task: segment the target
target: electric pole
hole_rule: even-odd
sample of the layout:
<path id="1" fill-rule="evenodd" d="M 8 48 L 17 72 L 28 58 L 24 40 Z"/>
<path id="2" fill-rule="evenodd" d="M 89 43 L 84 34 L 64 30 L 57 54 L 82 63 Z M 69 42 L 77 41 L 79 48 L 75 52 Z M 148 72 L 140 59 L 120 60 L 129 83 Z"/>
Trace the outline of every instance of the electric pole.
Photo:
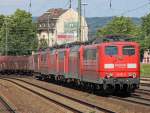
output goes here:
<path id="1" fill-rule="evenodd" d="M 82 13 L 81 0 L 78 0 L 78 36 L 80 43 L 82 41 L 81 36 L 81 32 L 82 18 Z"/>
<path id="2" fill-rule="evenodd" d="M 8 24 L 7 26 L 8 22 L 7 24 L 7 18 L 5 18 L 5 26 L 6 24 L 5 33 L 6 33 L 5 38 L 5 56 L 9 55 L 8 54 Z"/>
<path id="3" fill-rule="evenodd" d="M 86 30 L 85 30 L 87 26 L 85 21 L 84 20 L 82 24 L 83 26 L 82 25 L 83 31 L 81 32 L 85 35 L 82 35 L 85 39 L 86 35 Z M 88 5 L 85 0 L 83 1 L 85 2 L 80 5 L 83 5 L 83 13 L 82 16 L 83 14 L 85 19 L 86 17 L 86 6 Z M 82 38 L 82 40 L 83 40 L 83 39 Z"/>
<path id="4" fill-rule="evenodd" d="M 68 0 L 70 1 L 69 8 L 70 10 L 72 7 L 72 0 Z"/>
<path id="5" fill-rule="evenodd" d="M 50 27 L 50 14 L 48 14 L 48 48 L 49 46 L 49 42 L 50 38 L 49 40 Z M 51 41 L 51 43 L 52 43 L 52 42 Z"/>
<path id="6" fill-rule="evenodd" d="M 45 12 L 46 15 L 47 13 L 47 29 L 48 37 L 47 41 L 48 43 L 47 42 L 48 46 L 49 48 L 50 40 L 50 34 L 49 36 L 50 32 L 50 19 L 51 13 L 49 12 Z"/>
<path id="7" fill-rule="evenodd" d="M 28 12 L 31 13 L 31 9 L 32 5 L 31 0 L 29 1 L 29 3 L 30 1 L 29 6 Z"/>

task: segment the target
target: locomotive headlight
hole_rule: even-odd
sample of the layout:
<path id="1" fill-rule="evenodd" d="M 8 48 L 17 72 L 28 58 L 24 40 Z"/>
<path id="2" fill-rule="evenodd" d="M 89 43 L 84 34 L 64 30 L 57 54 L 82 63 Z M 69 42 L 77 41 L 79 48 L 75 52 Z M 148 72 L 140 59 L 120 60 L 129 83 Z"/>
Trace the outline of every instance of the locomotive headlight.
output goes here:
<path id="1" fill-rule="evenodd" d="M 133 73 L 133 78 L 136 78 L 136 73 Z"/>
<path id="2" fill-rule="evenodd" d="M 128 76 L 134 78 L 136 78 L 136 73 L 128 73 Z"/>
<path id="3" fill-rule="evenodd" d="M 114 73 L 105 73 L 105 77 L 108 78 L 112 78 L 113 74 Z"/>
<path id="4" fill-rule="evenodd" d="M 114 76 L 113 75 L 113 73 L 109 73 L 110 77 Z"/>

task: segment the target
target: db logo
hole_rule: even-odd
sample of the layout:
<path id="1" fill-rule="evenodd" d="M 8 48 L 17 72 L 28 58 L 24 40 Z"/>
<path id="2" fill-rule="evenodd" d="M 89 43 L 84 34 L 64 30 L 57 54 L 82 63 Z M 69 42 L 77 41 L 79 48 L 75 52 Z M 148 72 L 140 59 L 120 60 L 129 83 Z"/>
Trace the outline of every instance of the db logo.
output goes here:
<path id="1" fill-rule="evenodd" d="M 120 60 L 123 60 L 123 57 L 122 56 L 118 56 L 116 57 Z"/>
<path id="2" fill-rule="evenodd" d="M 126 68 L 126 64 L 115 64 L 115 67 L 124 68 Z"/>
<path id="3" fill-rule="evenodd" d="M 125 76 L 124 73 L 117 73 L 117 76 Z"/>

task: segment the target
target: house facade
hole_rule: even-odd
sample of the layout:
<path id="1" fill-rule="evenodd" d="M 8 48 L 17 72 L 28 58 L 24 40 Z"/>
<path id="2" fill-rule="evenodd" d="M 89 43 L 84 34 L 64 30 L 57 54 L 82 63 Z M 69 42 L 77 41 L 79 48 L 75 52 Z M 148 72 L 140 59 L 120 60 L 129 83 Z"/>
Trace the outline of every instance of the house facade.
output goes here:
<path id="1" fill-rule="evenodd" d="M 150 64 L 150 50 L 149 49 L 144 52 L 143 63 L 146 64 Z"/>
<path id="2" fill-rule="evenodd" d="M 40 44 L 40 40 L 45 39 L 47 42 L 49 46 L 59 45 L 72 42 L 79 41 L 78 32 L 78 13 L 72 9 L 64 9 L 58 8 L 60 9 L 50 9 L 45 13 L 38 18 L 38 34 L 37 34 L 39 42 Z M 83 42 L 88 40 L 88 27 L 86 21 L 84 17 L 82 17 L 81 26 L 81 41 Z"/>

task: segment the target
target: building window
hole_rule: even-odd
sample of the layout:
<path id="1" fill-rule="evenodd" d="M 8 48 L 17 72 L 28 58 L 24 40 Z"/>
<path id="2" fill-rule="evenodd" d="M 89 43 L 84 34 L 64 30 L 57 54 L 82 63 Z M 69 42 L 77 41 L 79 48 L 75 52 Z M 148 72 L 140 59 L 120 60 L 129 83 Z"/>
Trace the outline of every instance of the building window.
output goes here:
<path id="1" fill-rule="evenodd" d="M 45 39 L 45 35 L 41 36 Z"/>
<path id="2" fill-rule="evenodd" d="M 42 27 L 41 23 L 40 25 L 39 23 L 39 27 Z"/>
<path id="3" fill-rule="evenodd" d="M 62 60 L 64 59 L 65 55 L 65 51 L 63 51 L 59 52 L 58 56 L 59 54 L 59 59 Z"/>
<path id="4" fill-rule="evenodd" d="M 41 61 L 42 63 L 46 63 L 46 59 L 47 55 L 46 54 L 42 54 L 44 55 L 41 55 Z"/>
<path id="5" fill-rule="evenodd" d="M 45 27 L 45 23 L 43 23 L 43 27 Z"/>

